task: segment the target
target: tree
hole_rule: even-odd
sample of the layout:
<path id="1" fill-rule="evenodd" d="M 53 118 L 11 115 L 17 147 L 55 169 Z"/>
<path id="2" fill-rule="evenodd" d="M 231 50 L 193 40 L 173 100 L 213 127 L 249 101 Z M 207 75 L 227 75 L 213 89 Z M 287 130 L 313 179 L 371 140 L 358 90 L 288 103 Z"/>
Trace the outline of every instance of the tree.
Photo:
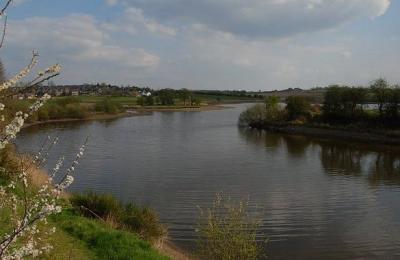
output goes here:
<path id="1" fill-rule="evenodd" d="M 279 98 L 280 97 L 272 96 L 267 96 L 264 101 L 265 105 L 267 111 L 272 109 L 273 110 L 278 108 Z"/>
<path id="2" fill-rule="evenodd" d="M 385 79 L 381 78 L 376 80 L 375 80 L 371 86 L 372 91 L 374 94 L 376 101 L 378 105 L 379 111 L 380 116 L 382 117 L 384 113 L 384 107 L 388 100 L 389 94 L 389 85 L 387 81 Z"/>
<path id="3" fill-rule="evenodd" d="M 400 86 L 397 85 L 393 87 L 395 88 L 389 89 L 388 90 L 387 97 L 388 95 L 387 103 L 387 107 L 386 105 L 385 112 L 386 116 L 392 119 L 394 119 L 398 118 L 400 105 Z"/>
<path id="4" fill-rule="evenodd" d="M 184 105 L 186 105 L 186 103 L 188 100 L 190 105 L 191 103 L 192 95 L 191 91 L 185 88 L 179 91 L 179 96 L 182 101 L 183 101 Z"/>
<path id="5" fill-rule="evenodd" d="M 288 114 L 289 119 L 293 120 L 294 119 L 298 118 L 300 116 L 305 116 L 309 115 L 311 106 L 310 105 L 309 101 L 304 97 L 300 96 L 289 96 L 286 101 L 287 103 L 286 109 Z"/>
<path id="6" fill-rule="evenodd" d="M 162 105 L 174 105 L 175 103 L 175 91 L 171 89 L 163 89 L 159 91 L 158 94 L 159 99 Z"/>

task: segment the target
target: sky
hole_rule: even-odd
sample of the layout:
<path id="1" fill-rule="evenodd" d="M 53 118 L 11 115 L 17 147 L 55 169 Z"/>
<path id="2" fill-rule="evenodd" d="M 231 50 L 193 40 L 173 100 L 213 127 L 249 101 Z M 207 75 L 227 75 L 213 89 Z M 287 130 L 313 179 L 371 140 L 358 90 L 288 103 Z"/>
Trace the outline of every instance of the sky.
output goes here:
<path id="1" fill-rule="evenodd" d="M 400 0 L 67 0 L 15 0 L 8 10 L 8 27 L 5 45 L 0 51 L 0 56 L 10 77 L 29 62 L 32 49 L 40 53 L 40 69 L 59 62 L 63 67 L 62 75 L 54 81 L 58 84 L 75 84 L 104 82 L 110 84 L 148 86 L 156 89 L 165 88 L 260 90 L 286 89 L 292 87 L 309 88 L 333 84 L 366 85 L 376 78 L 384 77 L 393 84 L 400 83 L 399 61 L 400 57 Z"/>

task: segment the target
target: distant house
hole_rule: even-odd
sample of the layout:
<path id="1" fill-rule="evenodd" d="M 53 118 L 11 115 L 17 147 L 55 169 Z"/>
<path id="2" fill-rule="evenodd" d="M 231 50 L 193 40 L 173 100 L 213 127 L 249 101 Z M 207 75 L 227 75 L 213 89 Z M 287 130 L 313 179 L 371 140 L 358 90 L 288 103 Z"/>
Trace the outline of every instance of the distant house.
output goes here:
<path id="1" fill-rule="evenodd" d="M 79 91 L 71 91 L 71 96 L 79 96 Z"/>
<path id="2" fill-rule="evenodd" d="M 152 93 L 151 92 L 143 91 L 139 94 L 143 97 L 148 97 L 152 96 Z"/>

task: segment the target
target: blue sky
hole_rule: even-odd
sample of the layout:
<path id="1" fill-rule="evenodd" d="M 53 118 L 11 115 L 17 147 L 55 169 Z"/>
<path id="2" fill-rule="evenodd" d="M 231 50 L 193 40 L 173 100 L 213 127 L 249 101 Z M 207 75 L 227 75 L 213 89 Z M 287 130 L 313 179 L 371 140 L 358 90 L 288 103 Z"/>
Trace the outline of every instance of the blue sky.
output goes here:
<path id="1" fill-rule="evenodd" d="M 34 49 L 40 52 L 40 66 L 44 67 L 57 62 L 63 64 L 63 72 L 55 83 L 85 83 L 104 82 L 123 85 L 138 85 L 158 88 L 171 87 L 176 88 L 269 90 L 296 87 L 308 88 L 333 84 L 364 85 L 379 77 L 384 77 L 393 83 L 400 83 L 398 69 L 400 54 L 400 3 L 396 0 L 182 0 L 15 0 L 8 11 L 9 23 L 6 44 L 0 54 L 10 76 L 28 63 L 30 52 Z"/>

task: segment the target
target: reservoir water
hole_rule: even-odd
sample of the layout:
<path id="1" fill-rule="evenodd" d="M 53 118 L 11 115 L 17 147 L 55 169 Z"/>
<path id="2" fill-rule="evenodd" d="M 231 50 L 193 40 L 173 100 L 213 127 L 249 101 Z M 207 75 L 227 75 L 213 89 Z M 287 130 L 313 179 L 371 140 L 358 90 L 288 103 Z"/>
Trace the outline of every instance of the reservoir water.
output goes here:
<path id="1" fill-rule="evenodd" d="M 270 259 L 400 259 L 400 150 L 393 147 L 372 145 L 285 135 L 238 128 L 237 121 L 239 114 L 249 105 L 241 104 L 229 109 L 204 112 L 157 112 L 147 116 L 129 117 L 106 121 L 78 122 L 36 126 L 23 130 L 17 141 L 18 150 L 33 153 L 48 135 L 60 137 L 60 144 L 54 148 L 49 161 L 49 168 L 53 167 L 59 157 L 65 155 L 67 160 L 71 160 L 86 136 L 90 136 L 87 152 L 78 167 L 72 191 L 92 190 L 104 193 L 112 193 L 125 202 L 131 201 L 150 206 L 157 210 L 163 223 L 167 224 L 172 241 L 183 248 L 192 249 L 196 235 L 195 230 L 200 207 L 207 208 L 212 204 L 216 193 L 222 192 L 234 199 L 249 199 L 251 207 L 257 207 L 257 217 L 262 219 L 261 232 L 270 238 L 265 250 Z"/>

